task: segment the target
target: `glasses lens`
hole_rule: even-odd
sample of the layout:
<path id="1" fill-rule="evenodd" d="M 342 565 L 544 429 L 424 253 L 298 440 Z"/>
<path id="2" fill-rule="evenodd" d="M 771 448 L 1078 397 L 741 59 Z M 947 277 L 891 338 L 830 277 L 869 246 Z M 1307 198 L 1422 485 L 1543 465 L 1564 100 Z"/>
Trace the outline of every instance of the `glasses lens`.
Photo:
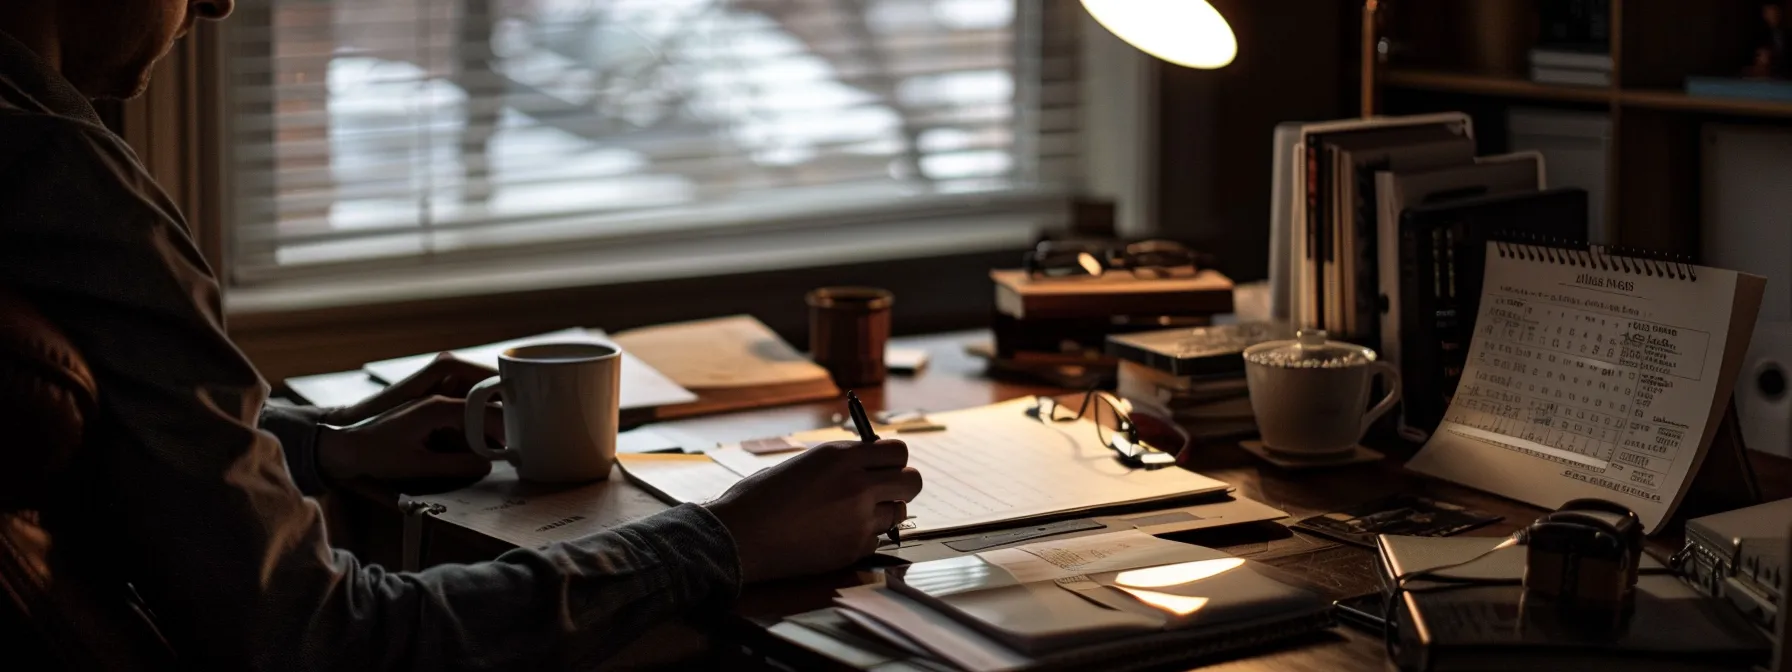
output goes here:
<path id="1" fill-rule="evenodd" d="M 1055 277 L 1066 276 L 1088 276 L 1101 275 L 1106 269 L 1106 263 L 1102 260 L 1106 253 L 1098 247 L 1084 244 L 1042 242 L 1027 257 L 1026 269 L 1035 274 Z"/>
<path id="2" fill-rule="evenodd" d="M 1124 258 L 1128 266 L 1135 269 L 1146 268 L 1170 268 L 1194 265 L 1196 258 L 1196 253 L 1180 243 L 1159 240 L 1134 243 L 1125 247 Z"/>

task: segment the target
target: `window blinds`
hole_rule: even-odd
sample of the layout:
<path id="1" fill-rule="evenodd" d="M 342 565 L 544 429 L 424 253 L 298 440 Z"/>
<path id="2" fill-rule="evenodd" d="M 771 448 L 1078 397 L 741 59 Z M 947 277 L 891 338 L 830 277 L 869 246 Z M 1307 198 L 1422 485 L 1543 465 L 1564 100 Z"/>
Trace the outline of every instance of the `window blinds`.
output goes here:
<path id="1" fill-rule="evenodd" d="M 241 5 L 226 34 L 224 73 L 233 278 L 241 284 L 319 269 L 540 247 L 821 215 L 959 208 L 1009 197 L 1058 193 L 1077 180 L 1078 103 L 1075 4 L 1056 0 L 269 0 Z"/>

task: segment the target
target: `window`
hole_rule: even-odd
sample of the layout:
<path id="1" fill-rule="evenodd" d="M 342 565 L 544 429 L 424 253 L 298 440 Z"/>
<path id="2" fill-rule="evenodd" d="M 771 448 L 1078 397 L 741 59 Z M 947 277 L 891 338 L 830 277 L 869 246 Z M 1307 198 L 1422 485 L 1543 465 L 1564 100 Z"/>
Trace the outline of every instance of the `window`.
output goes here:
<path id="1" fill-rule="evenodd" d="M 230 269 L 236 284 L 408 262 L 439 262 L 771 224 L 859 221 L 882 215 L 965 212 L 1061 196 L 1079 180 L 1075 3 L 1031 0 L 273 0 L 242 5 L 224 34 L 223 68 Z"/>

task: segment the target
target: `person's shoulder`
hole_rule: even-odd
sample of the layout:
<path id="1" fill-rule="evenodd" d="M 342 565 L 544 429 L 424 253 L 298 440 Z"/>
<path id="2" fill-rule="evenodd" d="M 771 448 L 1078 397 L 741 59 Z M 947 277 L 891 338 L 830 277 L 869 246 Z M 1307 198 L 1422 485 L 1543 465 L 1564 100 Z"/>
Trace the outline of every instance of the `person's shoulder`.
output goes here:
<path id="1" fill-rule="evenodd" d="M 9 108 L 0 107 L 0 170 L 11 174 L 16 178 L 44 177 L 68 170 L 106 169 L 118 172 L 121 167 L 134 165 L 135 158 L 128 146 L 108 129 L 79 119 Z"/>
<path id="2" fill-rule="evenodd" d="M 82 120 L 39 113 L 0 109 L 0 196 L 14 211 L 27 210 L 33 206 L 48 207 L 65 214 L 85 211 L 93 221 L 143 217 L 153 219 L 175 217 L 159 188 L 144 170 L 130 146 L 106 128 Z"/>

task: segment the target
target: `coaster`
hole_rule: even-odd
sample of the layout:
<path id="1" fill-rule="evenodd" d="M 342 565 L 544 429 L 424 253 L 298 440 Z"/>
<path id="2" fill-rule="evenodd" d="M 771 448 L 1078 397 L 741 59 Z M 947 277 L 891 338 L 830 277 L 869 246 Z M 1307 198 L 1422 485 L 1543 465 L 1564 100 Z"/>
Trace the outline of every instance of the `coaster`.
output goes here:
<path id="1" fill-rule="evenodd" d="M 1350 451 L 1314 457 L 1308 457 L 1271 450 L 1262 441 L 1242 441 L 1239 445 L 1247 451 L 1276 466 L 1287 469 L 1300 469 L 1334 467 L 1377 461 L 1385 457 L 1380 453 L 1359 445 Z"/>

